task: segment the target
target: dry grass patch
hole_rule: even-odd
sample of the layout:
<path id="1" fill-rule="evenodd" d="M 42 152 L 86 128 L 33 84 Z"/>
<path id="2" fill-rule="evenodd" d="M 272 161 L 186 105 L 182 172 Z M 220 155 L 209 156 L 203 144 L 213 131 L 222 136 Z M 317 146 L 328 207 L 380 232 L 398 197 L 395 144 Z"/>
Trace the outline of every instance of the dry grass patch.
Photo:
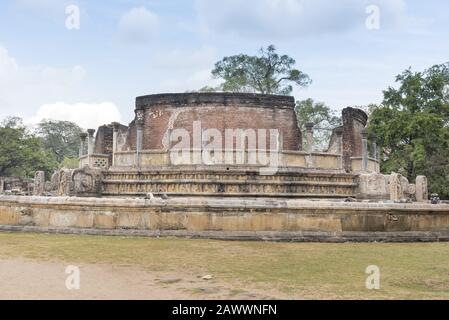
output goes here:
<path id="1" fill-rule="evenodd" d="M 245 242 L 236 242 L 164 238 L 114 237 L 0 233 L 0 257 L 21 257 L 38 260 L 55 260 L 70 263 L 128 265 L 142 267 L 150 271 L 183 273 L 198 276 L 210 274 L 221 281 L 231 284 L 236 292 L 243 291 L 248 286 L 260 289 L 272 289 L 294 298 L 343 299 L 449 299 L 449 243 L 384 244 L 380 243 L 344 244 Z M 365 289 L 365 270 L 368 265 L 378 265 L 381 270 L 381 290 L 372 291 Z"/>

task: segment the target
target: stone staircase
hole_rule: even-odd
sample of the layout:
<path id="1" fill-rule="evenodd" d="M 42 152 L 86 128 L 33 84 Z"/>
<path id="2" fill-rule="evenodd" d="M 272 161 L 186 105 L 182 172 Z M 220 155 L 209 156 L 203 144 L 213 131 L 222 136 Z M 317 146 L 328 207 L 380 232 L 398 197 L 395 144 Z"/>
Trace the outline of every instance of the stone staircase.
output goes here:
<path id="1" fill-rule="evenodd" d="M 314 198 L 338 198 L 355 197 L 357 185 L 356 179 L 357 175 L 344 173 L 336 170 L 315 170 L 295 168 L 283 168 L 273 175 L 261 175 L 257 169 L 251 168 L 185 168 L 155 168 L 150 171 L 141 171 L 133 170 L 127 171 L 110 169 L 105 172 L 102 189 L 103 196 L 144 196 L 149 193 L 156 195 L 165 194 L 172 196 L 211 196 L 234 197 L 274 197 L 297 198 L 301 197 Z"/>

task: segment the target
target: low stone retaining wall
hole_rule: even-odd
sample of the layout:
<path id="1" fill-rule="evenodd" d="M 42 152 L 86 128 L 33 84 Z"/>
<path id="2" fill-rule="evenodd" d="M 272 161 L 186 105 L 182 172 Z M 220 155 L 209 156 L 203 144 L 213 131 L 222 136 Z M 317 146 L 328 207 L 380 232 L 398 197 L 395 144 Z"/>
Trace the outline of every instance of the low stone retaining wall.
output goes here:
<path id="1" fill-rule="evenodd" d="M 201 237 L 216 239 L 294 241 L 449 241 L 449 205 L 445 205 L 354 202 L 344 202 L 327 200 L 273 199 L 264 198 L 254 199 L 210 198 L 171 198 L 167 200 L 157 199 L 152 200 L 138 199 L 96 198 L 56 198 L 0 196 L 0 231 L 23 231 L 115 235 L 164 236 Z"/>

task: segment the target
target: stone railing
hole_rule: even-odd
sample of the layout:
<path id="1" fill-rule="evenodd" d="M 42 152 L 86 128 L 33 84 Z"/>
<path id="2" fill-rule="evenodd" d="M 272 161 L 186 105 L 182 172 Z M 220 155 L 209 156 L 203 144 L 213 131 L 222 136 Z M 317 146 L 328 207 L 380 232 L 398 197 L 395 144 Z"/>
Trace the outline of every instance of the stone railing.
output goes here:
<path id="1" fill-rule="evenodd" d="M 379 173 L 380 171 L 380 165 L 379 160 L 377 160 L 373 158 L 368 158 L 366 171 L 365 169 L 364 171 L 363 164 L 363 158 L 361 157 L 352 157 L 351 160 L 352 172 L 358 173 L 361 172 L 366 172 Z"/>
<path id="2" fill-rule="evenodd" d="M 301 151 L 283 151 L 278 153 L 272 154 L 268 151 L 260 151 L 266 159 L 259 161 L 258 151 L 246 150 L 235 150 L 230 152 L 223 152 L 222 159 L 217 165 L 225 165 L 234 166 L 232 165 L 262 167 L 272 165 L 274 159 L 275 165 L 282 167 L 293 167 L 342 170 L 342 157 L 338 154 L 313 152 L 309 153 Z M 163 150 L 142 151 L 138 156 L 135 151 L 117 152 L 114 155 L 113 166 L 117 168 L 130 168 L 137 167 L 137 163 L 142 168 L 186 165 L 205 164 L 201 160 L 201 151 L 193 150 L 183 159 L 181 151 L 175 162 L 169 151 Z M 275 158 L 270 160 L 270 156 Z M 194 159 L 200 159 L 195 162 Z"/>
<path id="3" fill-rule="evenodd" d="M 80 168 L 85 168 L 83 167 L 88 166 L 93 168 L 108 169 L 109 167 L 109 157 L 108 155 L 100 154 L 94 154 L 90 155 L 85 155 L 81 157 L 80 158 L 80 165 L 79 163 Z"/>

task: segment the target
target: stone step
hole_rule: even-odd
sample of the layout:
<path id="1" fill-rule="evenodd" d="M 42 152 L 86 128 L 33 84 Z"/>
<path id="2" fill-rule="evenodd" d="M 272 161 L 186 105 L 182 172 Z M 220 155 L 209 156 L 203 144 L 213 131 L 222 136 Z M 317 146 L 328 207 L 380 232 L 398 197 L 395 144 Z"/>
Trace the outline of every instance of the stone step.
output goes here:
<path id="1" fill-rule="evenodd" d="M 217 192 L 210 193 L 200 193 L 196 192 L 192 193 L 183 192 L 185 193 L 171 192 L 151 192 L 155 197 L 159 197 L 163 195 L 167 195 L 169 197 L 221 197 L 231 198 L 233 197 L 242 198 L 260 198 L 269 196 L 265 193 L 215 193 Z M 272 193 L 268 195 L 272 198 L 306 198 L 329 199 L 340 199 L 354 197 L 356 196 L 353 193 L 343 194 L 327 194 L 323 195 L 322 193 Z M 101 195 L 111 197 L 145 197 L 149 192 L 122 192 L 118 193 L 110 192 L 103 192 Z"/>
<path id="2" fill-rule="evenodd" d="M 221 180 L 191 179 L 187 179 L 157 180 L 150 179 L 146 180 L 104 180 L 103 183 L 108 185 L 121 184 L 135 185 L 152 184 L 216 184 L 231 185 L 235 184 L 240 185 L 288 185 L 292 186 L 296 185 L 313 186 L 327 186 L 350 187 L 356 187 L 358 183 L 350 182 L 343 182 L 321 181 L 271 181 L 249 180 Z"/>

